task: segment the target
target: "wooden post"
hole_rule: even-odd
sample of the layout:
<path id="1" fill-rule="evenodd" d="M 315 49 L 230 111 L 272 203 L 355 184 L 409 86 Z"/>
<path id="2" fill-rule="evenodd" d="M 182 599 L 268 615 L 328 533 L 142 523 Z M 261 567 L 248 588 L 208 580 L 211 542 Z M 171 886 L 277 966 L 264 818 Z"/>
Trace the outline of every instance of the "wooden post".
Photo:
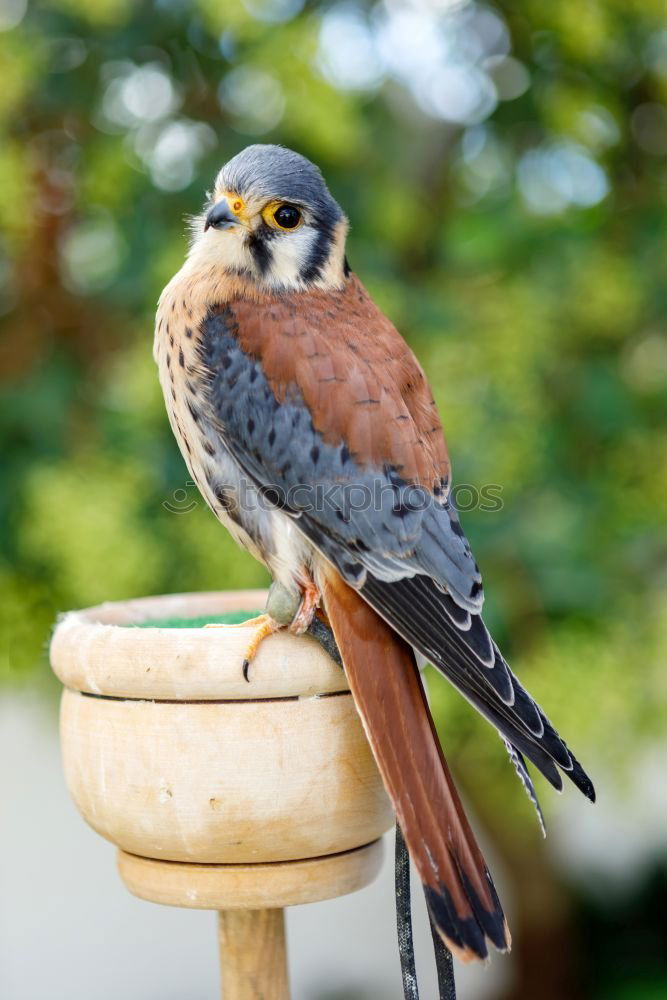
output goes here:
<path id="1" fill-rule="evenodd" d="M 52 667 L 65 686 L 61 710 L 61 741 L 67 785 L 83 817 L 95 830 L 118 846 L 118 868 L 125 885 L 135 896 L 161 904 L 218 911 L 223 998 L 232 1000 L 289 1000 L 283 908 L 338 896 L 365 887 L 377 874 L 381 861 L 381 835 L 393 825 L 393 814 L 342 672 L 313 640 L 279 633 L 263 641 L 246 682 L 241 661 L 253 629 L 229 626 L 215 629 L 160 627 L 159 619 L 214 618 L 229 610 L 258 610 L 265 602 L 265 592 L 178 595 L 110 604 L 64 616 L 55 631 L 51 649 Z"/>
<path id="2" fill-rule="evenodd" d="M 237 910 L 219 911 L 218 918 L 222 995 L 223 1000 L 289 1000 L 284 910 L 275 908 L 258 910 Z"/>

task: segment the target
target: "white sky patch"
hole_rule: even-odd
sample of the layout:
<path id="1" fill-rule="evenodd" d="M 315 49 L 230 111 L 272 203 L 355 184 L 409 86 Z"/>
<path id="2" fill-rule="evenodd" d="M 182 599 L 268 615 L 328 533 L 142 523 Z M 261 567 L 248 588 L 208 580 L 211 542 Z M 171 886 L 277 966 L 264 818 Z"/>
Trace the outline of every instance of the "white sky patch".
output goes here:
<path id="1" fill-rule="evenodd" d="M 520 193 L 528 209 L 535 214 L 546 215 L 558 214 L 571 207 L 590 207 L 602 201 L 609 191 L 609 184 L 605 171 L 580 147 L 573 143 L 563 141 L 528 151 L 521 158 L 517 166 L 517 181 Z"/>
<path id="2" fill-rule="evenodd" d="M 420 107 L 429 115 L 447 121 L 460 124 L 473 124 L 483 121 L 492 113 L 497 104 L 497 94 L 492 81 L 482 70 L 473 65 L 449 65 L 435 70 L 428 76 L 421 73 L 415 87 L 415 96 Z"/>
<path id="3" fill-rule="evenodd" d="M 181 96 L 166 69 L 158 63 L 148 63 L 140 66 L 128 61 L 107 64 L 106 73 L 110 78 L 102 100 L 102 115 L 109 123 L 126 128 L 139 126 L 144 123 L 160 121 L 172 114 L 181 106 Z"/>
<path id="4" fill-rule="evenodd" d="M 513 170 L 512 158 L 507 147 L 488 125 L 478 125 L 466 129 L 461 139 L 458 163 L 461 178 L 471 200 L 476 200 L 493 191 L 510 184 Z"/>
<path id="5" fill-rule="evenodd" d="M 418 10 L 422 10 L 436 15 L 462 9 L 462 8 L 470 5 L 471 0 L 385 0 L 384 6 L 394 10 L 407 7 L 411 7 Z"/>
<path id="6" fill-rule="evenodd" d="M 119 230 L 110 217 L 100 216 L 84 220 L 73 226 L 64 234 L 59 246 L 59 261 L 62 280 L 64 285 L 77 294 L 93 294 L 111 285 L 116 278 L 126 252 L 126 247 Z"/>
<path id="7" fill-rule="evenodd" d="M 281 86 L 276 78 L 262 70 L 246 65 L 234 69 L 226 75 L 219 86 L 218 99 L 223 109 L 231 113 L 235 129 L 245 134 L 262 134 L 277 126 L 284 114 L 285 102 Z"/>
<path id="8" fill-rule="evenodd" d="M 129 60 L 107 62 L 100 71 L 104 89 L 100 111 L 96 123 L 103 130 L 117 133 L 125 131 L 127 144 L 148 171 L 155 186 L 166 191 L 182 190 L 194 181 L 200 159 L 216 145 L 216 134 L 209 124 L 175 116 L 182 103 L 181 91 L 163 64 L 154 61 L 138 65 Z"/>
<path id="9" fill-rule="evenodd" d="M 509 56 L 510 42 L 508 29 L 501 17 L 492 10 L 469 1 L 445 0 L 385 0 L 370 11 L 350 0 L 345 0 L 329 8 L 322 21 L 316 64 L 323 76 L 339 89 L 372 91 L 387 81 L 399 83 L 423 113 L 430 118 L 468 125 L 482 121 L 492 113 L 502 97 L 494 81 L 494 74 L 498 74 L 508 99 L 513 99 L 528 88 L 529 80 L 524 66 Z"/>
<path id="10" fill-rule="evenodd" d="M 0 31 L 5 31 L 13 29 L 21 23 L 27 11 L 27 0 L 0 0 Z"/>
<path id="11" fill-rule="evenodd" d="M 335 86 L 344 90 L 373 90 L 383 82 L 386 67 L 374 32 L 361 11 L 353 5 L 339 4 L 328 11 L 322 19 L 317 64 L 323 75 Z"/>
<path id="12" fill-rule="evenodd" d="M 530 75 L 526 67 L 519 61 L 510 56 L 502 55 L 495 55 L 486 59 L 483 64 L 484 71 L 489 74 L 494 84 L 499 100 L 508 101 L 514 100 L 523 95 L 528 89 L 530 85 Z"/>
<path id="13" fill-rule="evenodd" d="M 158 126 L 148 126 L 136 132 L 134 142 L 135 150 L 149 170 L 154 184 L 161 189 L 171 191 L 182 190 L 194 181 L 199 160 L 211 149 L 217 145 L 217 138 L 212 128 L 204 123 L 184 118 L 169 121 Z"/>

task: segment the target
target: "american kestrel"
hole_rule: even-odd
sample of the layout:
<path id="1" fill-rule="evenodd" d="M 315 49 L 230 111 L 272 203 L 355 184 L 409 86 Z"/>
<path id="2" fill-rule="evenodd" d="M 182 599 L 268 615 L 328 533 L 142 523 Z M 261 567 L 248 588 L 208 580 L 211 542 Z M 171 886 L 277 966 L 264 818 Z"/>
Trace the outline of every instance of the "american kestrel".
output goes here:
<path id="1" fill-rule="evenodd" d="M 171 424 L 190 472 L 208 505 L 237 541 L 267 566 L 274 580 L 295 600 L 291 631 L 304 632 L 319 609 L 332 628 L 354 699 L 413 860 L 424 885 L 431 918 L 448 947 L 463 960 L 487 957 L 489 940 L 500 951 L 509 948 L 509 932 L 493 883 L 464 812 L 435 733 L 417 668 L 415 650 L 422 654 L 497 728 L 532 799 L 536 802 L 524 756 L 559 790 L 562 771 L 592 801 L 593 784 L 550 722 L 512 673 L 482 621 L 483 583 L 450 496 L 450 465 L 438 413 L 422 368 L 394 326 L 376 307 L 345 258 L 348 221 L 314 165 L 296 152 L 274 145 L 252 145 L 222 166 L 204 213 L 193 222 L 191 244 L 185 264 L 164 289 L 158 306 L 154 350 Z M 269 615 L 258 627 L 258 639 L 278 625 Z"/>

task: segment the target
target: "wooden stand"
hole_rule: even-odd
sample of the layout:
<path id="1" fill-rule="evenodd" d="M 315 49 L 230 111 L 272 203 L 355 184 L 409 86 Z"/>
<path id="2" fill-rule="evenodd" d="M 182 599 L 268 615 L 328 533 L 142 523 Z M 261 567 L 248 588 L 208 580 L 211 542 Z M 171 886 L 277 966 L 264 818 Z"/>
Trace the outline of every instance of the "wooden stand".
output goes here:
<path id="1" fill-rule="evenodd" d="M 285 1000 L 289 997 L 283 908 L 354 892 L 373 881 L 382 860 L 381 835 L 393 825 L 393 815 L 342 672 L 313 640 L 280 633 L 264 641 L 251 667 L 249 683 L 243 678 L 242 660 L 252 627 L 195 628 L 133 627 L 137 624 L 174 618 L 215 617 L 231 609 L 252 611 L 264 606 L 265 592 L 251 592 L 181 595 L 110 604 L 66 615 L 57 626 L 51 646 L 52 667 L 65 686 L 61 711 L 61 739 L 66 780 L 74 801 L 89 825 L 119 847 L 118 866 L 123 883 L 135 896 L 161 904 L 218 911 L 222 989 L 225 1000 Z"/>

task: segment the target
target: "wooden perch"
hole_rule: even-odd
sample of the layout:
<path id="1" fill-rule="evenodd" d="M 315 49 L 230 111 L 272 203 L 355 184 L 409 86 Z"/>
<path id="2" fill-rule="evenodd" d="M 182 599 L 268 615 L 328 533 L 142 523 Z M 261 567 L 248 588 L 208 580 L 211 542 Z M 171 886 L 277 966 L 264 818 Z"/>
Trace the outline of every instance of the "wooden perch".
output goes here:
<path id="1" fill-rule="evenodd" d="M 118 846 L 119 873 L 130 892 L 159 904 L 218 910 L 223 996 L 228 1000 L 285 1000 L 288 996 L 283 907 L 339 896 L 362 888 L 375 878 L 381 862 L 381 835 L 393 825 L 393 815 L 342 672 L 311 639 L 278 634 L 262 642 L 246 683 L 242 673 L 243 653 L 253 629 L 235 625 L 216 629 L 159 627 L 165 619 L 216 618 L 228 611 L 247 610 L 249 615 L 264 605 L 265 592 L 251 591 L 151 598 L 105 605 L 62 617 L 50 647 L 53 668 L 64 685 L 61 713 L 61 738 L 67 784 L 80 813 L 95 830 Z"/>

